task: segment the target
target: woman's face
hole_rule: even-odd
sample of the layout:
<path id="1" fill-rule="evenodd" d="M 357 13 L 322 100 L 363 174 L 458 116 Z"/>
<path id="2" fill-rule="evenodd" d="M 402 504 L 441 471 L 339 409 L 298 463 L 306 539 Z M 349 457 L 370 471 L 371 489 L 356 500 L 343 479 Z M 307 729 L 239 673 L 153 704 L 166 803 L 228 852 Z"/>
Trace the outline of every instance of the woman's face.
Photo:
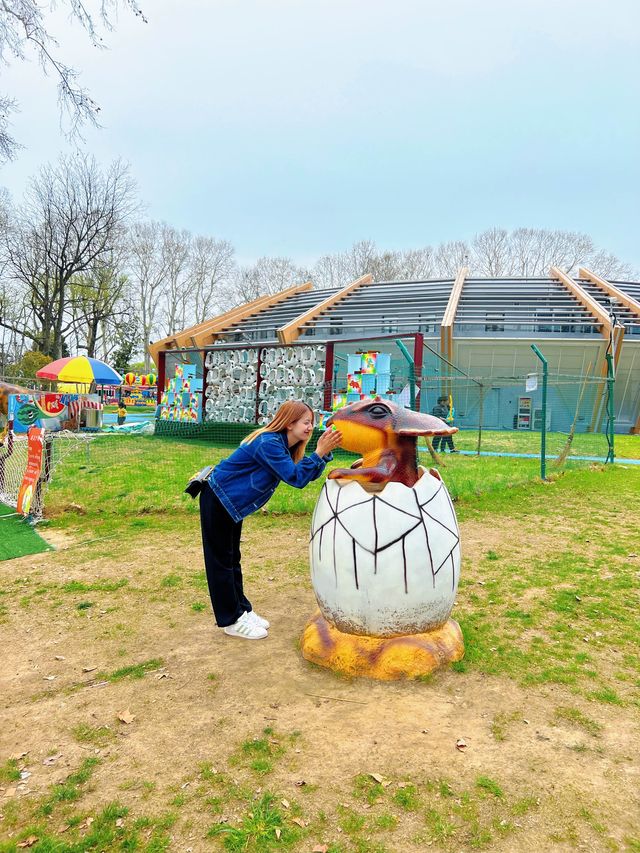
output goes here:
<path id="1" fill-rule="evenodd" d="M 288 444 L 290 447 L 301 441 L 306 442 L 313 430 L 313 414 L 308 410 L 302 417 L 287 427 L 287 432 Z"/>

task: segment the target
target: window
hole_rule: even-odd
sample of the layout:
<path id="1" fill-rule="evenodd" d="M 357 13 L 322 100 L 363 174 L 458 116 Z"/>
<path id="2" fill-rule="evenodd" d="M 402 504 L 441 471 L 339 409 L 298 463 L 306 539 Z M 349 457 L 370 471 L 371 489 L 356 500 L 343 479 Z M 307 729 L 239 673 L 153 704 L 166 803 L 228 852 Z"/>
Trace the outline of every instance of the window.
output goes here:
<path id="1" fill-rule="evenodd" d="M 486 332 L 504 332 L 504 321 L 505 317 L 504 313 L 488 314 L 486 314 L 485 329 Z"/>

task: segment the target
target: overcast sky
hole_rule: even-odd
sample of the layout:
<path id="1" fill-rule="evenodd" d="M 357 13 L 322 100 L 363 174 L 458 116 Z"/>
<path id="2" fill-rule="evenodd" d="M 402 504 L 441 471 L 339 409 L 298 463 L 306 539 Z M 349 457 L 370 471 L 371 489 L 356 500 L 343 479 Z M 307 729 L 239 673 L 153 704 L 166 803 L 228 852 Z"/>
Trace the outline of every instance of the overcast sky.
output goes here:
<path id="1" fill-rule="evenodd" d="M 121 9 L 116 31 L 105 36 L 109 51 L 92 48 L 80 28 L 58 12 L 54 21 L 64 59 L 83 70 L 82 80 L 102 107 L 102 130 L 86 130 L 86 146 L 104 165 L 118 156 L 129 162 L 149 217 L 230 240 L 244 262 L 265 255 L 286 255 L 303 264 L 367 238 L 394 250 L 468 237 L 485 228 L 527 226 L 585 231 L 602 247 L 640 269 L 640 1 L 631 0 L 322 0 L 140 0 L 148 25 Z M 19 63 L 1 74 L 0 90 L 17 98 L 22 108 L 12 128 L 24 148 L 17 161 L 0 169 L 0 181 L 18 199 L 30 174 L 68 148 L 60 131 L 54 80 L 43 78 L 36 63 Z"/>

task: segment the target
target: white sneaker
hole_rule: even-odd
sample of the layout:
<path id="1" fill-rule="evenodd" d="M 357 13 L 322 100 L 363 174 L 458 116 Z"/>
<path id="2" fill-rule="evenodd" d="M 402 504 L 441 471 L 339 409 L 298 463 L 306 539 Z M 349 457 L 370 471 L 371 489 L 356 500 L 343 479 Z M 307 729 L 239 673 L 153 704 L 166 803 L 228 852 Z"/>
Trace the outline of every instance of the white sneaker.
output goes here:
<path id="1" fill-rule="evenodd" d="M 269 621 L 262 617 L 253 610 L 246 614 L 255 624 L 265 629 L 269 629 L 270 625 Z"/>
<path id="2" fill-rule="evenodd" d="M 224 633 L 230 636 L 253 640 L 262 639 L 268 637 L 267 630 L 256 623 L 253 619 L 249 618 L 249 613 L 246 612 L 241 615 L 236 622 L 231 625 L 224 627 Z"/>

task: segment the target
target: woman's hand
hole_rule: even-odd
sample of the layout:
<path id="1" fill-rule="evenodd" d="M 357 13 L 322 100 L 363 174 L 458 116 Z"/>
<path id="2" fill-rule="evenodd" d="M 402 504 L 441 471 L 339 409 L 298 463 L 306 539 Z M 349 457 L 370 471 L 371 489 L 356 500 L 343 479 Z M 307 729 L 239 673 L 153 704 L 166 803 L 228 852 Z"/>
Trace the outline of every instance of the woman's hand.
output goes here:
<path id="1" fill-rule="evenodd" d="M 323 457 L 329 454 L 334 449 L 339 446 L 342 439 L 342 434 L 337 430 L 327 429 L 320 437 L 317 443 L 316 452 L 319 456 Z"/>

